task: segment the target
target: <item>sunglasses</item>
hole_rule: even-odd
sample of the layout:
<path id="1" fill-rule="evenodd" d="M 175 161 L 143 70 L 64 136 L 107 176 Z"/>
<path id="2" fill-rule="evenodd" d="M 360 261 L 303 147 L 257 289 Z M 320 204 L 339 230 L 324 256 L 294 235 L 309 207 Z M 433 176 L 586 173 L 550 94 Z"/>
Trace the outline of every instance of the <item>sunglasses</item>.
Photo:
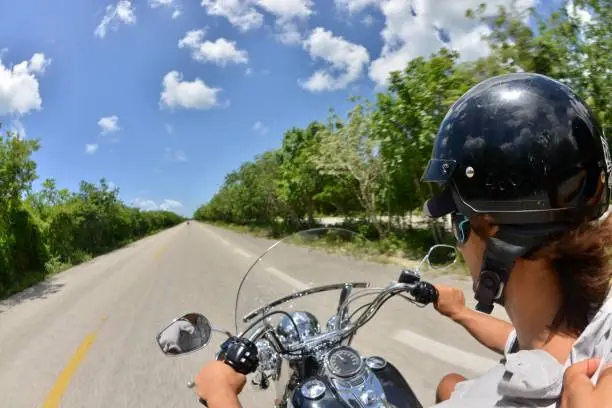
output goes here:
<path id="1" fill-rule="evenodd" d="M 458 245 L 463 245 L 468 240 L 471 229 L 470 224 L 469 218 L 462 214 L 457 212 L 451 213 L 451 219 L 452 229 L 454 236 L 457 241 Z"/>

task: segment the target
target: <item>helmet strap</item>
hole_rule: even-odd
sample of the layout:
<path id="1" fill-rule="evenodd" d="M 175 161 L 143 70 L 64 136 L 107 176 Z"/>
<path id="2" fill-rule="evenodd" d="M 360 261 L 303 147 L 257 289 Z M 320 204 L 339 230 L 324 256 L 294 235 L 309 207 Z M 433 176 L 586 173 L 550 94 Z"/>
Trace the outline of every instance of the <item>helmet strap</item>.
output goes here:
<path id="1" fill-rule="evenodd" d="M 494 302 L 504 306 L 505 288 L 508 280 L 515 263 L 516 259 L 524 253 L 523 248 L 517 247 L 494 237 L 488 239 L 477 286 L 475 293 L 475 298 L 478 302 L 475 309 L 484 313 L 490 314 L 494 307 Z"/>
<path id="2" fill-rule="evenodd" d="M 488 314 L 492 312 L 495 302 L 503 307 L 505 300 L 505 291 L 508 280 L 518 258 L 522 257 L 540 247 L 553 237 L 567 230 L 567 225 L 551 224 L 527 227 L 523 226 L 500 225 L 496 236 L 488 238 L 478 282 L 475 292 L 475 298 L 478 302 L 475 309 Z"/>

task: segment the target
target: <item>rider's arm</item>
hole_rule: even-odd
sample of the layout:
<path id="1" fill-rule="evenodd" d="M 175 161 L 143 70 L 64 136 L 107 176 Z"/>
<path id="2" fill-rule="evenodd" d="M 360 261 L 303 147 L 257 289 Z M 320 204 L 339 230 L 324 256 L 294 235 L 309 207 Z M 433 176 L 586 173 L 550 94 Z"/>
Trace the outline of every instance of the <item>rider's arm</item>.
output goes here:
<path id="1" fill-rule="evenodd" d="M 469 308 L 464 307 L 461 312 L 453 316 L 453 320 L 461 325 L 480 343 L 490 349 L 502 355 L 504 354 L 506 343 L 513 330 L 513 326 L 509 323 L 505 321 L 483 313 L 478 312 Z"/>

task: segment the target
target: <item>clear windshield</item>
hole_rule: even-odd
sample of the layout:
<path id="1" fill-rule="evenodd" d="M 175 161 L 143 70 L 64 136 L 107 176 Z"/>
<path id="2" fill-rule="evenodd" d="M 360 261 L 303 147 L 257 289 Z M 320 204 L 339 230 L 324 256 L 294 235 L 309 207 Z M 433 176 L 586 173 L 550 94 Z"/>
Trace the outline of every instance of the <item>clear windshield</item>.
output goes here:
<path id="1" fill-rule="evenodd" d="M 243 278 L 237 294 L 235 314 L 236 332 L 241 332 L 262 316 L 261 312 L 246 322 L 244 317 L 265 306 L 272 302 L 297 292 L 326 285 L 341 284 L 347 282 L 358 282 L 369 283 L 371 288 L 385 286 L 391 281 L 397 279 L 400 269 L 398 262 L 394 264 L 384 264 L 367 261 L 363 259 L 371 248 L 366 239 L 352 231 L 336 228 L 318 228 L 303 231 L 292 235 L 274 244 L 255 261 Z M 306 295 L 288 300 L 267 310 L 279 310 L 287 312 L 307 311 L 315 316 L 319 323 L 321 330 L 325 332 L 328 319 L 336 314 L 341 291 L 337 289 Z M 414 262 L 407 260 L 405 266 L 414 266 Z"/>

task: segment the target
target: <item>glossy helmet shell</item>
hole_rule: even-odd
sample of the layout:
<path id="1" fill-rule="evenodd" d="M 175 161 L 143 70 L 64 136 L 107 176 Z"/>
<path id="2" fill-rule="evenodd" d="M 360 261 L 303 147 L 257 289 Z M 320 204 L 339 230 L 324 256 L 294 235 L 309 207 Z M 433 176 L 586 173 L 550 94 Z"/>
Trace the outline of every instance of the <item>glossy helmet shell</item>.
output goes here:
<path id="1" fill-rule="evenodd" d="M 610 174 L 612 167 L 608 145 L 596 118 L 586 104 L 567 86 L 546 76 L 528 73 L 518 73 L 489 78 L 470 89 L 453 105 L 443 120 L 435 139 L 432 157 L 422 177 L 423 181 L 435 183 L 443 187 L 444 191 L 426 203 L 425 210 L 433 217 L 439 217 L 453 211 L 458 211 L 470 217 L 477 214 L 488 214 L 497 224 L 527 224 L 572 223 L 599 217 L 608 209 L 610 197 Z"/>

